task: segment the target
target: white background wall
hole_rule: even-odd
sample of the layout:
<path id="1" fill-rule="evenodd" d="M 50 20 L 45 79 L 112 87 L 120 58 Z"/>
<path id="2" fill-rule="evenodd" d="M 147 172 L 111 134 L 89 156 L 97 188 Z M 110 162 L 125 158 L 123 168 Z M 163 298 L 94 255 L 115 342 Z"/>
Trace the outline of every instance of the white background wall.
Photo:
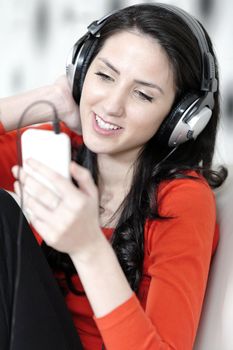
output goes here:
<path id="1" fill-rule="evenodd" d="M 137 3 L 140 1 L 120 0 L 90 0 L 86 1 L 82 0 L 0 0 L 0 93 L 1 97 L 40 86 L 54 81 L 56 77 L 65 72 L 65 65 L 67 54 L 74 43 L 86 30 L 87 25 L 93 20 L 98 18 L 114 9 Z M 202 21 L 212 37 L 219 60 L 221 81 L 222 99 L 222 120 L 216 155 L 217 161 L 233 162 L 233 64 L 233 20 L 233 0 L 161 0 L 160 1 L 180 6 L 193 14 Z"/>

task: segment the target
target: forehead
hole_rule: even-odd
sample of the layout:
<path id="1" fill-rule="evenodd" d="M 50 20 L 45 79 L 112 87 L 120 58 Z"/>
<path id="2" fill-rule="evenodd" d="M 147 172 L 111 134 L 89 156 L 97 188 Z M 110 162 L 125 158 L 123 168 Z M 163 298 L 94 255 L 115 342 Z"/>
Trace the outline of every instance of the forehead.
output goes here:
<path id="1" fill-rule="evenodd" d="M 135 29 L 125 30 L 116 33 L 112 35 L 105 41 L 103 46 L 99 52 L 107 51 L 108 53 L 115 52 L 121 52 L 121 54 L 133 52 L 132 53 L 138 52 L 139 56 L 148 55 L 152 55 L 156 52 L 160 51 L 166 57 L 166 53 L 156 39 L 151 36 L 147 34 L 142 33 Z"/>
<path id="2" fill-rule="evenodd" d="M 121 71 L 129 74 L 131 73 L 139 75 L 144 75 L 149 78 L 156 76 L 157 79 L 161 79 L 166 82 L 170 81 L 174 81 L 173 72 L 173 68 L 165 51 L 155 38 L 151 37 L 151 36 L 132 29 L 128 31 L 122 31 L 113 35 L 106 40 L 103 46 L 97 55 L 94 61 L 99 59 L 101 57 L 110 60 L 113 65 Z"/>

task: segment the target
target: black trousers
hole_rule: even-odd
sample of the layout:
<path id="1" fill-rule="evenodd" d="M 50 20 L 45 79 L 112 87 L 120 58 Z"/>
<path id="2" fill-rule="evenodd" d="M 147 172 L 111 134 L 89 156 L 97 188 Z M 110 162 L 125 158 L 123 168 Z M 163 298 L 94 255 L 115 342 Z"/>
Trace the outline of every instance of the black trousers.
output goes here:
<path id="1" fill-rule="evenodd" d="M 21 270 L 15 316 L 14 330 L 14 339 L 12 350 L 82 350 L 83 348 L 62 295 L 49 266 L 26 220 L 24 218 L 21 246 Z M 19 221 L 20 209 L 14 200 L 7 192 L 0 190 L 0 350 L 8 350 L 10 345 L 12 309 L 13 303 L 17 258 L 17 236 Z"/>

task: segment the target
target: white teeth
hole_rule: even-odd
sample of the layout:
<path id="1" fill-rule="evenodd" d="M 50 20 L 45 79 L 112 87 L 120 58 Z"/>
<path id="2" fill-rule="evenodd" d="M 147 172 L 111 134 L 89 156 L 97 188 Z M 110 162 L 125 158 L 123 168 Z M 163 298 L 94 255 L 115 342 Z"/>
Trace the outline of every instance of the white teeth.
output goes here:
<path id="1" fill-rule="evenodd" d="M 100 117 L 96 115 L 95 118 L 97 123 L 100 128 L 107 130 L 116 130 L 121 128 L 114 125 L 104 122 Z"/>

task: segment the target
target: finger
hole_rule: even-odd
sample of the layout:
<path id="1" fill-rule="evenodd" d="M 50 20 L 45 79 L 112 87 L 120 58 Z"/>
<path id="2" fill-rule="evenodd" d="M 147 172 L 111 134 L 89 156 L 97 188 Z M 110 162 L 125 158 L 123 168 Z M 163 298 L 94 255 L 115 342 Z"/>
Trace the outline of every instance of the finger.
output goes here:
<path id="1" fill-rule="evenodd" d="M 19 179 L 22 174 L 23 168 L 17 165 L 16 165 L 14 166 L 13 166 L 11 170 L 13 175 L 16 179 Z"/>
<path id="2" fill-rule="evenodd" d="M 53 210 L 58 204 L 61 199 L 61 196 L 60 196 L 56 193 L 40 182 L 32 176 L 22 170 L 20 174 L 20 183 L 23 184 L 24 197 L 27 194 L 34 197 L 35 198 L 47 207 L 48 209 Z"/>
<path id="3" fill-rule="evenodd" d="M 14 191 L 20 198 L 22 195 L 22 193 L 23 189 L 21 183 L 18 181 L 16 181 L 13 183 Z"/>
<path id="4" fill-rule="evenodd" d="M 32 180 L 31 181 L 28 180 L 26 185 L 24 187 L 23 192 L 24 190 L 24 195 L 26 194 L 31 196 L 32 197 L 33 197 L 47 208 L 52 211 L 56 209 L 59 204 L 61 200 L 61 196 L 57 195 L 54 191 L 49 190 L 46 186 L 41 185 L 37 182 Z M 34 185 L 32 186 L 29 182 L 30 182 Z"/>
<path id="5" fill-rule="evenodd" d="M 56 209 L 57 209 L 61 202 L 61 198 L 60 198 L 54 194 L 50 193 L 52 192 L 46 191 L 47 195 L 42 194 L 42 196 L 37 196 L 37 191 L 33 191 L 33 189 L 29 187 L 26 186 L 22 187 L 22 185 L 18 182 L 20 181 L 15 181 L 14 184 L 14 190 L 17 195 L 23 198 L 23 204 L 26 210 L 28 210 L 37 216 L 39 215 L 40 219 L 41 218 L 45 215 L 52 212 Z"/>
<path id="6" fill-rule="evenodd" d="M 74 162 L 71 162 L 70 169 L 71 174 L 72 176 L 77 182 L 79 186 L 80 190 L 87 194 L 88 196 L 92 196 L 96 194 L 97 193 L 97 189 L 92 177 L 90 171 L 85 168 Z"/>
<path id="7" fill-rule="evenodd" d="M 33 226 L 40 235 L 44 242 L 48 245 L 52 247 L 57 250 L 65 253 L 65 251 L 61 249 L 60 250 L 59 241 L 57 241 L 57 237 L 56 230 L 55 230 L 49 226 L 46 222 L 39 220 L 41 219 L 35 218 L 32 223 Z"/>
<path id="8" fill-rule="evenodd" d="M 78 197 L 82 202 L 85 194 L 79 189 L 69 180 L 58 174 L 44 165 L 40 166 L 41 163 L 36 160 L 31 159 L 27 164 L 27 173 L 23 169 L 20 175 L 20 179 L 24 185 L 24 191 L 25 191 L 34 197 L 39 198 L 41 202 L 47 205 L 49 209 L 51 206 L 50 202 L 54 200 L 53 195 L 63 199 L 63 203 L 68 209 L 73 211 L 81 204 L 76 201 Z M 40 176 L 44 179 L 42 185 L 41 183 Z M 50 182 L 54 186 L 48 186 Z M 36 179 L 32 176 L 36 175 Z M 52 206 L 53 209 L 53 203 Z"/>
<path id="9" fill-rule="evenodd" d="M 39 201 L 35 198 L 31 197 L 27 192 L 23 191 L 23 207 L 21 208 L 25 213 L 29 219 L 30 223 L 37 229 L 35 225 L 39 223 L 41 228 L 42 225 L 51 231 L 56 232 L 64 231 L 68 225 L 70 218 L 72 215 L 72 211 L 64 205 L 62 201 L 57 202 L 54 206 L 52 211 L 52 207 L 49 208 L 45 206 Z M 19 194 L 21 185 L 17 180 L 14 184 L 14 189 L 16 194 Z M 45 230 L 44 235 L 48 234 Z M 42 231 L 37 230 L 41 234 Z M 44 238 L 45 236 L 41 237 Z"/>
<path id="10" fill-rule="evenodd" d="M 25 165 L 30 168 L 36 173 L 41 174 L 41 175 L 46 177 L 49 180 L 53 181 L 56 179 L 64 179 L 64 177 L 57 172 L 52 169 L 46 165 L 35 159 L 31 158 L 26 160 Z"/>
<path id="11" fill-rule="evenodd" d="M 39 233 L 41 237 L 46 243 L 50 245 L 48 241 L 48 237 L 52 235 L 51 232 L 51 230 L 47 223 L 33 216 L 32 215 L 32 220 L 30 221 L 33 226 L 38 233 Z"/>
<path id="12" fill-rule="evenodd" d="M 15 178 L 19 180 L 21 184 L 25 186 L 27 182 L 27 184 L 29 187 L 34 184 L 37 185 L 35 184 L 39 185 L 38 180 L 37 182 L 33 175 L 35 174 L 28 172 L 23 168 L 18 166 L 14 166 L 12 169 L 12 172 Z"/>
<path id="13" fill-rule="evenodd" d="M 31 223 L 33 226 L 39 233 L 45 242 L 56 249 L 58 249 L 59 245 L 63 240 L 63 233 L 66 232 L 68 226 L 70 222 L 70 217 L 72 217 L 70 210 L 67 210 L 63 205 L 59 205 L 54 211 L 50 212 L 46 211 L 37 201 L 31 197 L 27 203 L 29 207 L 28 208 L 31 214 Z"/>
<path id="14" fill-rule="evenodd" d="M 51 220 L 51 214 L 53 214 L 54 210 L 57 209 L 60 203 L 60 201 L 57 201 L 50 204 L 50 207 L 46 206 L 40 201 L 36 198 L 24 191 L 23 193 L 23 197 L 24 207 L 31 212 L 32 212 L 34 217 L 38 218 L 43 221 L 48 222 Z"/>
<path id="15" fill-rule="evenodd" d="M 28 220 L 30 222 L 32 221 L 32 217 L 33 215 L 31 211 L 29 209 L 25 208 L 24 204 L 25 196 L 28 196 L 25 194 L 23 194 L 23 189 L 22 185 L 19 181 L 15 181 L 13 185 L 14 187 L 14 191 L 18 196 L 20 199 L 20 205 L 21 209 Z"/>
<path id="16" fill-rule="evenodd" d="M 26 165 L 29 173 L 32 174 L 34 173 L 36 178 L 37 178 L 42 182 L 46 184 L 46 186 L 52 189 L 54 188 L 54 192 L 56 192 L 62 196 L 66 194 L 68 189 L 72 190 L 73 186 L 71 180 L 66 178 L 50 168 L 38 161 L 34 159 L 29 159 L 26 161 Z"/>

